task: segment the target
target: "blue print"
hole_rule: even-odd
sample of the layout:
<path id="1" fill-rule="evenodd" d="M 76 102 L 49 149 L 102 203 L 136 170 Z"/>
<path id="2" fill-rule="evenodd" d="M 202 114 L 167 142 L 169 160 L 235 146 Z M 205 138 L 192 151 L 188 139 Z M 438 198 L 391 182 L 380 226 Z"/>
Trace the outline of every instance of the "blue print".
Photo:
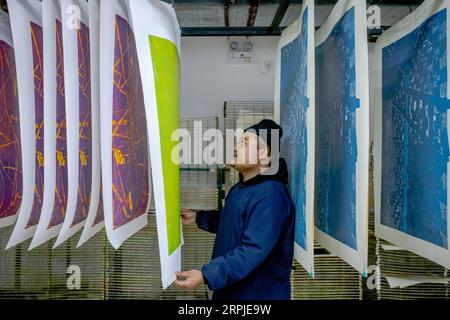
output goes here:
<path id="1" fill-rule="evenodd" d="M 382 160 L 381 223 L 397 230 L 447 249 L 448 245 L 447 224 L 447 165 L 449 154 L 447 123 L 447 111 L 450 105 L 447 99 L 447 10 L 444 9 L 428 19 L 416 29 L 396 42 L 384 48 L 382 54 Z"/>
<path id="2" fill-rule="evenodd" d="M 359 106 L 359 101 L 356 97 L 355 38 L 355 9 L 352 8 L 337 22 L 327 40 L 316 48 L 316 151 L 315 174 L 315 225 L 318 229 L 337 240 L 352 248 L 357 250 L 356 227 L 356 168 L 357 156 L 356 111 Z"/>
<path id="3" fill-rule="evenodd" d="M 296 210 L 295 235 L 295 242 L 306 251 L 307 250 L 306 229 L 306 169 L 308 153 L 307 134 L 307 111 L 309 107 L 309 101 L 307 97 L 308 69 L 307 63 L 308 59 L 307 51 L 308 47 L 308 10 L 306 7 L 302 19 L 302 31 L 296 39 L 281 49 L 281 72 L 280 95 L 280 105 L 281 125 L 285 133 L 281 148 L 281 154 L 286 160 L 289 170 L 289 187 L 291 196 Z"/>

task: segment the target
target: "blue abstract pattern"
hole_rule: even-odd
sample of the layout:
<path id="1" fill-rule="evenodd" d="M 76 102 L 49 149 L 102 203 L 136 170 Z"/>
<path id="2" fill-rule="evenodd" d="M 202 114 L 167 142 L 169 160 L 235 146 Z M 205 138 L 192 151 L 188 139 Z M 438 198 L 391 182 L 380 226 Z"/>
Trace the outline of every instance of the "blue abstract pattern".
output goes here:
<path id="1" fill-rule="evenodd" d="M 434 15 L 409 34 L 383 49 L 382 56 L 382 162 L 381 208 L 380 223 L 443 248 L 448 248 L 447 221 L 447 165 L 449 153 L 447 122 L 447 110 L 450 105 L 447 99 L 447 10 L 444 9 Z"/>
<path id="2" fill-rule="evenodd" d="M 308 8 L 305 8 L 302 18 L 302 27 L 301 32 L 295 40 L 281 48 L 281 70 L 280 93 L 280 115 L 281 125 L 285 133 L 281 147 L 281 154 L 286 160 L 289 170 L 289 187 L 291 196 L 296 210 L 295 229 L 295 241 L 302 249 L 307 250 L 306 229 L 306 169 L 308 153 L 307 134 L 307 111 L 309 107 L 309 100 L 307 96 L 308 68 L 307 64 L 308 60 L 307 52 L 308 38 Z"/>
<path id="3" fill-rule="evenodd" d="M 315 202 L 315 227 L 335 239 L 356 250 L 357 246 L 356 229 L 356 168 L 357 156 L 356 111 L 360 103 L 356 96 L 355 37 L 355 11 L 354 7 L 347 11 L 341 19 L 336 23 L 329 36 L 321 45 L 316 47 L 316 122 Z"/>

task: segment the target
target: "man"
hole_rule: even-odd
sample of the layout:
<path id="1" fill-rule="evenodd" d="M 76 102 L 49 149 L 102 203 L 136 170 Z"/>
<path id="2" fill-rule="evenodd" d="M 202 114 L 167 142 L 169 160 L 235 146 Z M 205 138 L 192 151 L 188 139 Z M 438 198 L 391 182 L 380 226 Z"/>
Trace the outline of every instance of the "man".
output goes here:
<path id="1" fill-rule="evenodd" d="M 293 256 L 294 230 L 294 210 L 287 188 L 288 171 L 284 159 L 278 159 L 280 140 L 282 136 L 282 128 L 270 120 L 262 120 L 261 122 L 245 130 L 244 134 L 234 150 L 233 168 L 240 173 L 240 181 L 232 187 L 226 199 L 224 207 L 221 211 L 202 211 L 196 212 L 182 208 L 181 216 L 184 224 L 197 224 L 199 228 L 216 234 L 212 260 L 199 270 L 192 270 L 177 273 L 176 286 L 187 289 L 194 289 L 205 283 L 213 292 L 212 300 L 265 299 L 290 299 L 290 274 Z M 274 150 L 270 149 L 274 145 Z"/>

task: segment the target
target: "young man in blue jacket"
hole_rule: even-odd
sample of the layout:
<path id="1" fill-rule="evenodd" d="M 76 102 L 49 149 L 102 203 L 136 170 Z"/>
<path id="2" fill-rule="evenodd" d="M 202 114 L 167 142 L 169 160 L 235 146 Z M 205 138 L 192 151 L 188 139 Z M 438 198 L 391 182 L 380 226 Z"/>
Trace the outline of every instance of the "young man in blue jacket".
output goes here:
<path id="1" fill-rule="evenodd" d="M 212 260 L 199 270 L 190 270 L 177 273 L 176 286 L 187 289 L 194 289 L 205 283 L 213 292 L 212 300 L 269 299 L 276 300 L 289 300 L 291 295 L 290 276 L 293 257 L 294 229 L 294 209 L 287 188 L 288 171 L 284 159 L 278 159 L 280 140 L 282 136 L 282 128 L 270 120 L 265 120 L 247 129 L 234 150 L 233 168 L 240 172 L 240 181 L 232 187 L 226 198 L 224 208 L 220 211 L 197 211 L 183 209 L 181 215 L 184 224 L 197 224 L 199 228 L 216 234 Z M 271 146 L 278 149 L 272 151 Z"/>

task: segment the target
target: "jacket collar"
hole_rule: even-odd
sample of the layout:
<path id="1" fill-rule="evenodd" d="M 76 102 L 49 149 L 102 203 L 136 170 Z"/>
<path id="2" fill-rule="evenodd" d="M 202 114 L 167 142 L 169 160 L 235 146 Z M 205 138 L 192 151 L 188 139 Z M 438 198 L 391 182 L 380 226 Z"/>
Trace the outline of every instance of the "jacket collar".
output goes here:
<path id="1" fill-rule="evenodd" d="M 279 161 L 278 166 L 271 166 L 268 170 L 263 173 L 265 174 L 259 174 L 252 178 L 244 182 L 242 174 L 239 174 L 239 185 L 242 187 L 254 185 L 267 181 L 278 181 L 284 184 L 288 184 L 288 173 L 287 166 L 286 162 L 284 158 L 280 158 Z"/>

